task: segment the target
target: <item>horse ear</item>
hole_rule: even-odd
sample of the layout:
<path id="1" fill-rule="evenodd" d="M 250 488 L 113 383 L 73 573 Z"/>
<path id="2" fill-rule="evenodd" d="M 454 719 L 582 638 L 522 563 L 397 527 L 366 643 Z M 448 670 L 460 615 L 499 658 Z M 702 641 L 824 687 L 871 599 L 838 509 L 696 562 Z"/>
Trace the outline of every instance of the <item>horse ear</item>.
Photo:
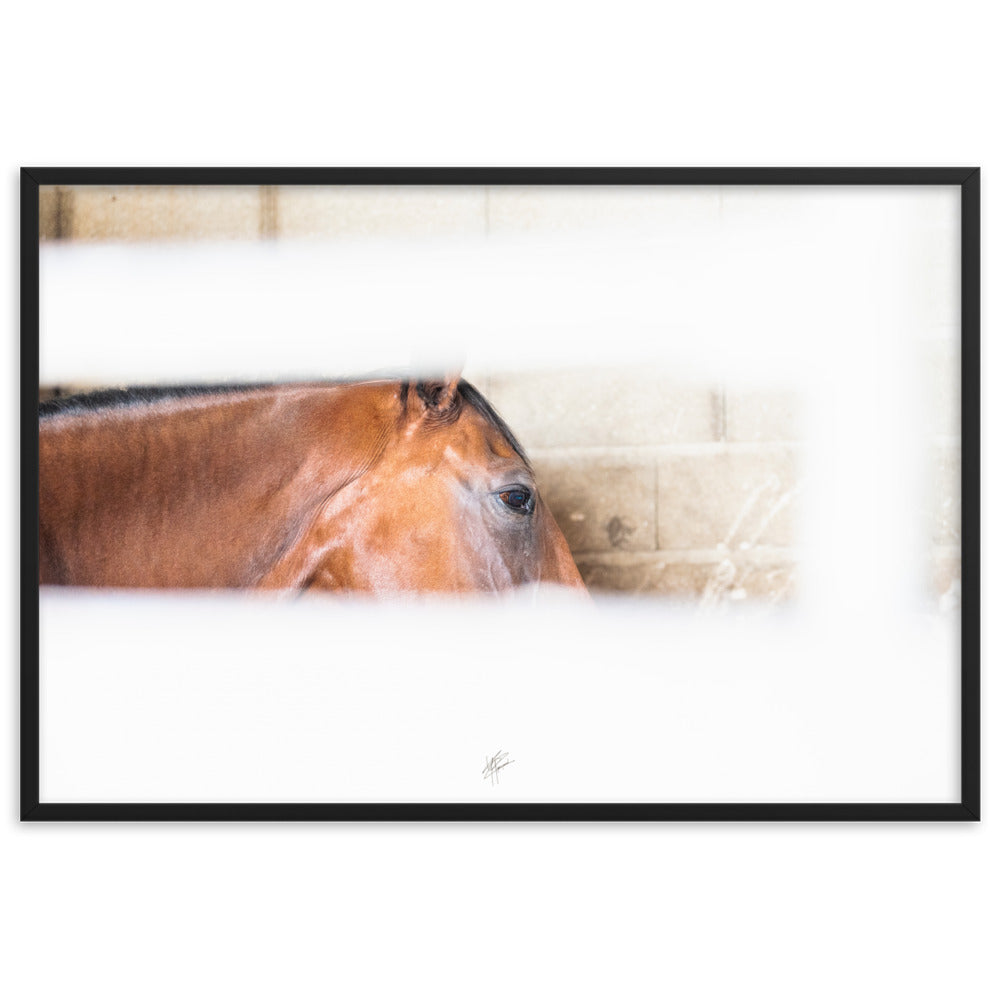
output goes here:
<path id="1" fill-rule="evenodd" d="M 416 382 L 409 387 L 408 398 L 408 409 L 415 409 L 419 412 L 429 412 L 440 415 L 450 411 L 456 404 L 458 400 L 458 391 L 461 378 L 459 374 L 454 374 L 439 380 L 424 380 Z"/>

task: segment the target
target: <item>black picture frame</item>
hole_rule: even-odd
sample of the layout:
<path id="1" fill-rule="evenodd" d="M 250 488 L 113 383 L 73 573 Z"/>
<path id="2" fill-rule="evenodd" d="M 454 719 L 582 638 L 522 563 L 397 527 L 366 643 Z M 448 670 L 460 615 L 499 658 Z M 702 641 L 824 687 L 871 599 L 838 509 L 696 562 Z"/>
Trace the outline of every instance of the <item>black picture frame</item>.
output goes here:
<path id="1" fill-rule="evenodd" d="M 299 168 L 46 168 L 23 168 L 20 181 L 21 257 L 21 421 L 20 816 L 26 821 L 385 821 L 976 821 L 980 816 L 980 170 L 975 168 Z M 961 589 L 961 802 L 690 803 L 355 803 L 305 804 L 275 803 L 62 803 L 39 801 L 39 745 L 38 461 L 37 408 L 39 371 L 39 188 L 43 185 L 89 185 L 186 185 L 428 185 L 487 184 L 578 185 L 955 185 L 961 188 Z"/>

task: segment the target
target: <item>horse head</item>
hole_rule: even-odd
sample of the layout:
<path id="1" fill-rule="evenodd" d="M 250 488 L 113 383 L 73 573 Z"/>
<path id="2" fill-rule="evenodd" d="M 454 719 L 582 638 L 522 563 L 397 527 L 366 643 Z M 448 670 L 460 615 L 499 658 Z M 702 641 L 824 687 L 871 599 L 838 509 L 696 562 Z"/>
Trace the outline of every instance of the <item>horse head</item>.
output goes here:
<path id="1" fill-rule="evenodd" d="M 379 593 L 410 592 L 496 592 L 545 583 L 585 590 L 562 533 L 540 495 L 529 459 L 506 424 L 474 386 L 456 376 L 439 380 L 403 382 L 392 386 L 392 399 L 381 399 L 382 427 L 373 415 L 370 430 L 380 441 L 374 458 L 330 499 L 317 523 L 314 541 L 322 555 L 311 576 L 311 586 Z"/>

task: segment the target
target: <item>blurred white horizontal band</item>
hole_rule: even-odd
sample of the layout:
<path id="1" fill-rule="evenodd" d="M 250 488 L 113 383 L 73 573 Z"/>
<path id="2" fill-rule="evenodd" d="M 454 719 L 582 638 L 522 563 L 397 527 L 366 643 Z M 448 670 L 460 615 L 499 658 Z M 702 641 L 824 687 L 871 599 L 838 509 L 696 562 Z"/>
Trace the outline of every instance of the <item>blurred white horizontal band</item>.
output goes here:
<path id="1" fill-rule="evenodd" d="M 958 323 L 958 192 L 950 188 L 794 189 L 725 191 L 728 210 L 720 213 L 718 191 L 701 194 L 712 211 L 663 217 L 640 210 L 659 196 L 642 188 L 624 193 L 634 212 L 601 211 L 600 199 L 621 200 L 614 188 L 591 192 L 570 212 L 571 191 L 521 192 L 534 203 L 532 224 L 489 235 L 430 228 L 391 237 L 350 231 L 336 239 L 240 243 L 110 244 L 48 243 L 41 252 L 41 377 L 44 382 L 194 381 L 259 378 L 333 377 L 408 365 L 435 367 L 458 356 L 474 369 L 504 370 L 655 361 L 680 375 L 782 383 L 837 351 L 863 358 L 878 338 L 916 337 L 932 340 Z"/>
<path id="2" fill-rule="evenodd" d="M 860 615 L 849 623 L 785 615 L 774 619 L 705 619 L 691 610 L 631 599 L 582 606 L 558 593 L 524 594 L 502 602 L 422 600 L 410 603 L 201 594 L 86 593 L 47 589 L 41 601 L 41 801 L 958 801 L 958 689 L 952 632 L 925 616 Z M 516 760 L 496 786 L 482 780 L 483 757 L 502 749 Z"/>

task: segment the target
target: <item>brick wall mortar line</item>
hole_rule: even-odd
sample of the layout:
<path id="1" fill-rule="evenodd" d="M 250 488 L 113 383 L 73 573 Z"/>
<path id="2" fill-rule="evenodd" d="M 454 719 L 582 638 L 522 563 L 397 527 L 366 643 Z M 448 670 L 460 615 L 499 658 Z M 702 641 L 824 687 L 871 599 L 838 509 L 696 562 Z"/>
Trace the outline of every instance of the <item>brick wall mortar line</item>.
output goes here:
<path id="1" fill-rule="evenodd" d="M 721 455 L 729 453 L 745 453 L 792 450 L 802 450 L 805 442 L 792 440 L 747 442 L 719 441 L 664 444 L 604 445 L 562 445 L 543 447 L 528 447 L 529 456 L 541 458 L 552 458 L 565 456 L 610 457 L 630 458 L 711 455 Z"/>
<path id="2" fill-rule="evenodd" d="M 278 196 L 278 190 L 276 186 L 270 185 L 262 185 L 259 190 L 260 205 L 259 226 L 259 234 L 261 239 L 274 239 L 278 234 L 277 204 Z"/>
<path id="3" fill-rule="evenodd" d="M 61 187 L 57 189 L 56 216 L 56 239 L 65 240 L 73 237 L 73 207 L 74 195 L 73 190 Z"/>

